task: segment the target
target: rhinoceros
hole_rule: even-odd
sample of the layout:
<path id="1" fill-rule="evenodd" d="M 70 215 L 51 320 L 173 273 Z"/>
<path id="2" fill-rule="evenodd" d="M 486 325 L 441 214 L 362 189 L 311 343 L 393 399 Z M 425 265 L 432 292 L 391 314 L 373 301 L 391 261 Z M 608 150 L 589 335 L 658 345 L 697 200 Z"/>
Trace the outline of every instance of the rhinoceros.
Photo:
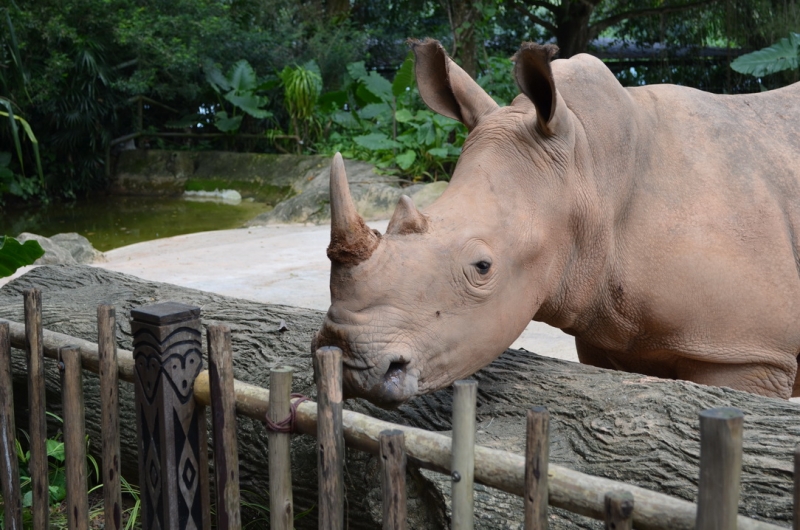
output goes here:
<path id="1" fill-rule="evenodd" d="M 422 212 L 406 197 L 401 197 L 384 235 L 369 229 L 355 210 L 340 156 L 333 160 L 331 174 L 330 309 L 311 347 L 339 346 L 343 351 L 345 393 L 390 407 L 474 373 L 500 355 L 532 320 L 545 322 L 574 336 L 579 360 L 589 365 L 742 390 L 785 399 L 800 392 L 796 377 L 800 338 L 800 83 L 762 94 L 716 95 L 672 84 L 623 88 L 603 63 L 589 54 L 554 60 L 554 47 L 525 43 L 515 56 L 514 75 L 521 92 L 509 106 L 501 107 L 432 40 L 413 42 L 417 83 L 422 100 L 434 111 L 464 123 L 469 133 L 446 192 Z"/>

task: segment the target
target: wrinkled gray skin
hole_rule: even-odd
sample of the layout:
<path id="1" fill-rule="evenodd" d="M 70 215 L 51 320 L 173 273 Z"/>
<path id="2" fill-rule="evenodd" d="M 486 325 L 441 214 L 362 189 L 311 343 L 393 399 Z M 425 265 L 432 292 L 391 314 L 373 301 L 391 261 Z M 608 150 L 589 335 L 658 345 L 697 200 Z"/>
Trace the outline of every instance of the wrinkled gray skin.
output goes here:
<path id="1" fill-rule="evenodd" d="M 401 200 L 384 236 L 368 231 L 352 205 L 340 156 L 332 165 L 331 307 L 311 349 L 330 344 L 343 348 L 345 393 L 394 407 L 418 394 L 435 391 L 486 366 L 511 344 L 533 318 L 574 334 L 581 363 L 728 387 L 781 398 L 800 394 L 796 378 L 800 329 L 800 84 L 757 95 L 721 96 L 669 85 L 623 89 L 603 63 L 587 54 L 551 62 L 552 48 L 525 44 L 516 57 L 515 76 L 523 93 L 502 109 L 446 55 L 437 41 L 415 43 L 417 81 L 422 97 L 433 110 L 464 122 L 470 133 L 447 191 L 423 213 L 407 197 Z"/>

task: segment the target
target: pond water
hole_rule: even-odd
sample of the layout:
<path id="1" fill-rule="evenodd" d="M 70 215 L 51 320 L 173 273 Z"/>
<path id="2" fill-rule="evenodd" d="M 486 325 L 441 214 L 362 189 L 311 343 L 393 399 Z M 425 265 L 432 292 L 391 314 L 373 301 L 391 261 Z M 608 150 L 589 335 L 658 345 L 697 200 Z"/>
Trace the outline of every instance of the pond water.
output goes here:
<path id="1" fill-rule="evenodd" d="M 139 242 L 183 234 L 240 227 L 247 221 L 272 208 L 263 202 L 245 200 L 237 204 L 190 200 L 178 198 L 131 197 L 102 195 L 72 203 L 22 207 L 3 207 L 0 211 L 0 234 L 15 236 L 22 232 L 31 232 L 48 237 L 63 232 L 76 232 L 88 238 L 96 249 L 104 251 Z"/>

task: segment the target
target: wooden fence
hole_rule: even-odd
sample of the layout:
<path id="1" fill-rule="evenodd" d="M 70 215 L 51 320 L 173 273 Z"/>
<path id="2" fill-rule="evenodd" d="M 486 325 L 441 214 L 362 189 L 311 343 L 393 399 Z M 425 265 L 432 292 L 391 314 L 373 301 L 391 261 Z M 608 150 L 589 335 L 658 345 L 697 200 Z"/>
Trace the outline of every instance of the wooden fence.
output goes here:
<path id="1" fill-rule="evenodd" d="M 547 529 L 547 506 L 554 506 L 601 520 L 611 529 L 774 529 L 780 527 L 737 515 L 742 455 L 742 413 L 731 407 L 700 412 L 701 443 L 698 504 L 548 463 L 549 415 L 538 406 L 528 412 L 526 455 L 518 455 L 474 445 L 477 382 L 461 380 L 454 385 L 453 437 L 395 424 L 343 409 L 341 352 L 335 348 L 320 348 L 314 358 L 318 403 L 291 394 L 292 368 L 277 367 L 271 371 L 270 390 L 234 380 L 230 330 L 226 326 L 208 325 L 208 370 L 203 369 L 200 308 L 177 303 L 163 303 L 132 310 L 133 352 L 116 350 L 114 307 L 98 306 L 98 344 L 42 329 L 40 291 L 33 289 L 24 292 L 25 324 L 0 321 L 0 465 L 5 530 L 22 529 L 22 513 L 11 378 L 11 346 L 27 351 L 33 528 L 48 528 L 49 507 L 44 375 L 45 357 L 56 360 L 61 373 L 67 484 L 67 512 L 70 529 L 88 528 L 87 476 L 81 368 L 99 374 L 102 408 L 102 470 L 105 529 L 122 528 L 118 403 L 117 396 L 119 380 L 135 385 L 143 529 L 210 529 L 212 524 L 205 408 L 211 406 L 216 529 L 241 528 L 236 437 L 236 414 L 268 422 L 270 528 L 292 529 L 293 515 L 289 442 L 293 432 L 317 437 L 319 529 L 342 529 L 344 508 L 342 470 L 345 445 L 378 456 L 382 464 L 383 528 L 406 528 L 405 469 L 407 463 L 450 475 L 452 483 L 452 529 L 472 529 L 473 486 L 476 482 L 524 497 L 525 529 Z M 798 530 L 799 461 L 795 452 L 794 528 Z"/>

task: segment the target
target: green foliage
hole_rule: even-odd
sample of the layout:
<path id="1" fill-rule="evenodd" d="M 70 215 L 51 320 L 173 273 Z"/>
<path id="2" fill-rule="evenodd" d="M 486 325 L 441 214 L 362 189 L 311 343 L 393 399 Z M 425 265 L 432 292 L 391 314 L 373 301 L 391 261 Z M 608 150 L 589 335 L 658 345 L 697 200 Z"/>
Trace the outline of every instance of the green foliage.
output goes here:
<path id="1" fill-rule="evenodd" d="M 221 132 L 235 132 L 239 130 L 243 119 L 243 114 L 236 114 L 242 112 L 257 119 L 264 119 L 270 117 L 274 114 L 265 108 L 269 102 L 269 98 L 262 92 L 272 85 L 268 82 L 259 84 L 255 71 L 247 60 L 238 60 L 230 70 L 228 76 L 223 75 L 219 69 L 213 64 L 207 64 L 205 68 L 206 79 L 212 89 L 233 107 L 230 113 L 226 110 L 217 110 L 214 115 L 214 124 Z M 197 114 L 190 115 L 197 120 Z"/>
<path id="2" fill-rule="evenodd" d="M 54 438 L 46 439 L 46 448 L 48 464 L 49 497 L 50 505 L 50 529 L 68 529 L 68 515 L 61 509 L 66 496 L 66 486 L 65 449 L 60 432 Z M 20 491 L 22 499 L 22 525 L 25 530 L 34 530 L 32 524 L 32 502 L 33 496 L 30 472 L 30 451 L 25 451 L 18 437 L 15 444 L 20 476 Z M 96 478 L 100 478 L 99 465 L 92 455 L 87 455 L 87 461 Z M 96 508 L 90 511 L 90 518 L 99 517 L 103 511 Z M 47 415 L 62 423 L 62 418 L 48 411 Z M 0 527 L 2 529 L 3 507 L 0 503 Z M 24 431 L 20 431 L 28 440 L 30 436 Z M 86 442 L 88 448 L 89 440 L 87 435 Z"/>
<path id="3" fill-rule="evenodd" d="M 303 65 L 287 66 L 281 71 L 279 75 L 284 91 L 284 103 L 289 114 L 295 134 L 302 136 L 303 140 L 307 140 L 309 135 L 309 123 L 313 117 L 317 100 L 322 90 L 322 78 L 318 65 L 312 60 Z"/>
<path id="4" fill-rule="evenodd" d="M 783 38 L 773 45 L 760 50 L 743 55 L 731 62 L 731 68 L 740 73 L 759 77 L 787 70 L 795 70 L 800 68 L 800 33 L 790 33 L 789 38 Z"/>
<path id="5" fill-rule="evenodd" d="M 44 251 L 38 242 L 34 240 L 27 241 L 22 245 L 15 239 L 11 237 L 3 235 L 0 239 L 0 277 L 6 277 L 11 275 L 20 267 L 33 264 L 39 258 L 44 255 Z"/>
<path id="6" fill-rule="evenodd" d="M 10 134 L 14 143 L 17 159 L 21 174 L 14 173 L 10 168 L 11 160 L 11 154 L 0 150 L 0 200 L 4 193 L 10 193 L 25 199 L 44 191 L 45 187 L 38 141 L 27 121 L 14 113 L 13 105 L 10 100 L 0 97 L 0 104 L 6 111 L 0 111 L 0 116 L 7 117 Z M 23 138 L 28 138 L 37 168 L 38 181 L 26 178 L 25 171 L 25 155 L 22 145 Z M 26 136 L 21 138 L 18 121 Z"/>
<path id="7" fill-rule="evenodd" d="M 426 180 L 447 179 L 461 149 L 467 131 L 460 123 L 433 113 L 424 106 L 414 85 L 413 60 L 409 54 L 391 82 L 374 71 L 368 71 L 362 61 L 347 65 L 348 75 L 342 90 L 322 95 L 319 105 L 326 110 L 332 131 L 326 141 L 320 143 L 320 147 L 329 154 L 339 150 L 344 157 L 370 161 L 385 171 L 409 176 L 413 180 Z"/>

